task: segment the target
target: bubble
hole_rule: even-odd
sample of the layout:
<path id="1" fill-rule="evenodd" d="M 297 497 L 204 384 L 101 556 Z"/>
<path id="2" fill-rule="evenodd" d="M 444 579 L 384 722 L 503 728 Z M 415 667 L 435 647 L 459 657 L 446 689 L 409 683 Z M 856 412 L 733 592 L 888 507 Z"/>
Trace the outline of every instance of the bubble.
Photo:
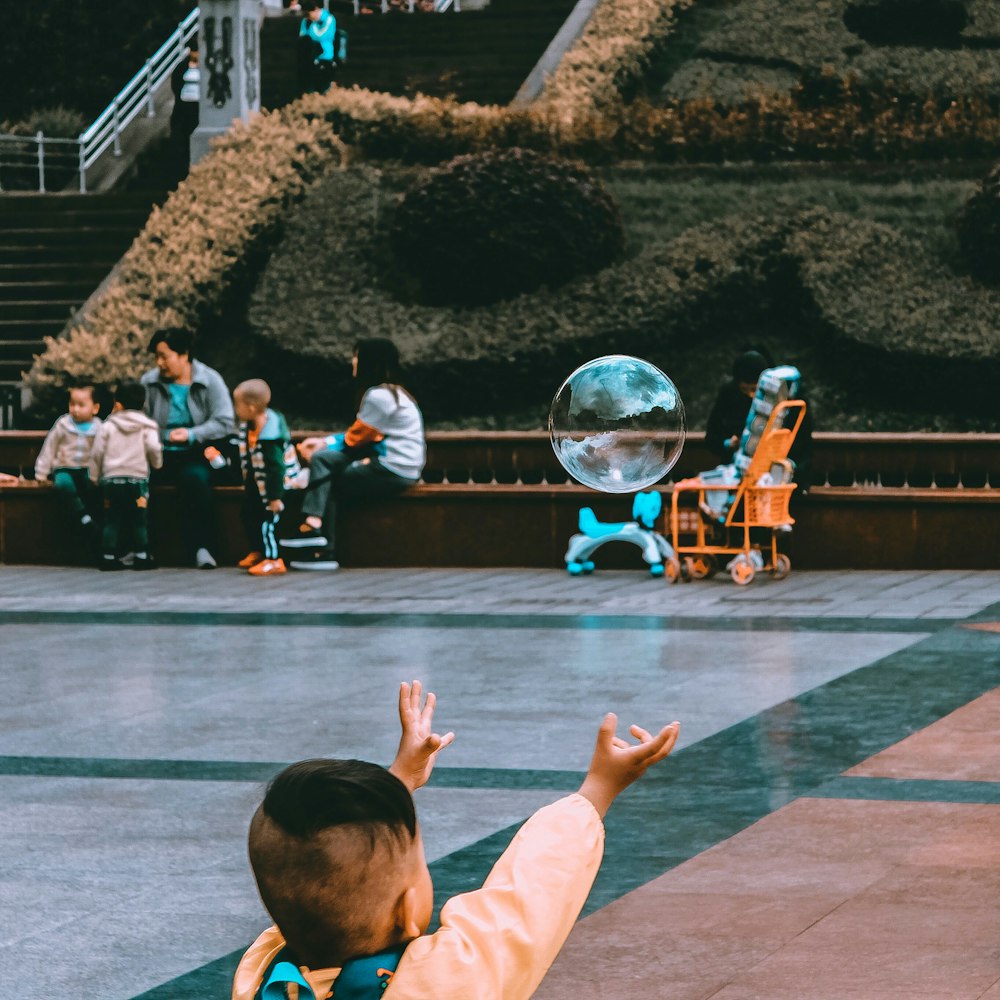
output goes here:
<path id="1" fill-rule="evenodd" d="M 631 493 L 641 491 L 660 481 L 673 468 L 680 455 L 686 435 L 684 407 L 679 392 L 670 378 L 649 362 L 627 355 L 611 355 L 591 360 L 572 373 L 555 394 L 549 414 L 550 439 L 558 460 L 574 479 L 593 489 L 609 493 Z"/>

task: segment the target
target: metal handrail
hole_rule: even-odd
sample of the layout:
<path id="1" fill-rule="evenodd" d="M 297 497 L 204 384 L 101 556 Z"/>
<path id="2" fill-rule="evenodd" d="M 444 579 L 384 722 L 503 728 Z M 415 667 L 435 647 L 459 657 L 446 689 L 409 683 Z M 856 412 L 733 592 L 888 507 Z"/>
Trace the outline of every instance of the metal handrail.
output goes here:
<path id="1" fill-rule="evenodd" d="M 156 117 L 155 95 L 186 56 L 188 43 L 197 33 L 200 10 L 196 6 L 179 24 L 173 33 L 156 51 L 87 129 L 74 139 L 46 137 L 41 131 L 34 136 L 0 135 L 0 140 L 36 145 L 35 159 L 38 165 L 38 192 L 46 193 L 45 178 L 46 143 L 77 146 L 75 168 L 79 176 L 79 191 L 86 194 L 86 172 L 110 147 L 116 157 L 122 155 L 121 136 L 125 128 L 145 110 L 146 117 Z"/>

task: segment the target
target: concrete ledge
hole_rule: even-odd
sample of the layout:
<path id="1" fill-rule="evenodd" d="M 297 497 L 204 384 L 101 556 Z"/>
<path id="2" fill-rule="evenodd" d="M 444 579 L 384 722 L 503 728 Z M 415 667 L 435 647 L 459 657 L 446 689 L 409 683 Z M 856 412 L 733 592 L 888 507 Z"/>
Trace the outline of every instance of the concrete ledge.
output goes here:
<path id="1" fill-rule="evenodd" d="M 576 531 L 579 507 L 592 506 L 601 520 L 624 520 L 629 516 L 628 498 L 598 495 L 580 486 L 477 484 L 421 484 L 397 499 L 344 508 L 338 528 L 338 553 L 346 566 L 561 567 L 568 538 Z M 995 527 L 1000 517 L 1000 490 L 895 490 L 884 488 L 843 489 L 819 487 L 798 499 L 793 511 L 798 522 L 787 546 L 795 568 L 938 569 L 988 569 L 1000 565 L 1000 544 Z M 54 490 L 45 484 L 0 488 L 0 562 L 7 564 L 84 565 L 90 557 L 64 520 Z M 154 551 L 163 565 L 184 565 L 180 517 L 172 487 L 154 489 L 150 507 Z M 239 521 L 240 487 L 220 487 L 215 490 L 220 563 L 233 565 L 248 550 Z M 630 545 L 612 544 L 601 549 L 600 564 L 608 568 L 643 568 L 637 550 Z M 283 524 L 288 531 L 297 524 L 299 497 L 291 493 Z"/>

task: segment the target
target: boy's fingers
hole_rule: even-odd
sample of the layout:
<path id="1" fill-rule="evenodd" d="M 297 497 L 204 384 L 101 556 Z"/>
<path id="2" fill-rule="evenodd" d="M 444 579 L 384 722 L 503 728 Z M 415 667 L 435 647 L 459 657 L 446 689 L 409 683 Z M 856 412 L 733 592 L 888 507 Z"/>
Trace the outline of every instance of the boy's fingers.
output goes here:
<path id="1" fill-rule="evenodd" d="M 407 682 L 401 682 L 400 687 L 398 703 L 399 714 L 401 721 L 405 723 L 406 719 L 407 709 L 409 704 L 410 686 Z"/>
<path id="2" fill-rule="evenodd" d="M 645 743 L 650 742 L 653 738 L 652 736 L 648 731 L 637 725 L 632 725 L 630 728 L 630 733 L 637 739 Z"/>
<path id="3" fill-rule="evenodd" d="M 623 739 L 619 737 L 615 736 L 612 740 L 612 745 L 619 749 L 629 749 L 630 745 Z"/>
<path id="4" fill-rule="evenodd" d="M 454 742 L 455 736 L 455 732 L 449 732 L 439 737 L 439 741 L 438 750 L 442 749 L 450 745 Z"/>
<path id="5" fill-rule="evenodd" d="M 420 703 L 420 699 L 422 691 L 422 685 L 420 681 L 415 679 L 412 684 L 410 704 L 411 709 L 419 712 Z"/>
<path id="6" fill-rule="evenodd" d="M 597 740 L 598 746 L 611 746 L 615 738 L 615 733 L 617 725 L 617 716 L 613 713 L 607 713 L 601 723 L 598 732 L 598 736 Z"/>
<path id="7" fill-rule="evenodd" d="M 679 734 L 679 727 L 677 723 L 673 723 L 663 729 L 657 738 L 655 744 L 658 748 L 653 754 L 649 761 L 650 764 L 659 762 L 667 757 L 673 749 L 676 744 Z"/>
<path id="8" fill-rule="evenodd" d="M 421 717 L 422 721 L 429 724 L 433 715 L 434 707 L 436 703 L 436 695 L 432 692 L 428 692 L 425 705 Z"/>

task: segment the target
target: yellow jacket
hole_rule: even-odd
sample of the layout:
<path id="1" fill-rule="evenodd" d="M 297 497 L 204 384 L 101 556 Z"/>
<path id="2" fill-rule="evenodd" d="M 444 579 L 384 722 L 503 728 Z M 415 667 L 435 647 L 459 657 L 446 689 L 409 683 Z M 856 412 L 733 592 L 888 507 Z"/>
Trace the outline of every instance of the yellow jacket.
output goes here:
<path id="1" fill-rule="evenodd" d="M 538 811 L 524 824 L 492 870 L 481 889 L 452 898 L 442 908 L 440 930 L 410 942 L 384 995 L 385 1000 L 525 1000 L 532 996 L 568 936 L 584 904 L 603 857 L 604 825 L 590 801 L 576 793 Z M 253 1000 L 265 972 L 285 941 L 276 927 L 267 929 L 243 956 L 234 979 L 232 1000 Z M 341 969 L 301 970 L 319 1000 L 328 997 Z"/>

